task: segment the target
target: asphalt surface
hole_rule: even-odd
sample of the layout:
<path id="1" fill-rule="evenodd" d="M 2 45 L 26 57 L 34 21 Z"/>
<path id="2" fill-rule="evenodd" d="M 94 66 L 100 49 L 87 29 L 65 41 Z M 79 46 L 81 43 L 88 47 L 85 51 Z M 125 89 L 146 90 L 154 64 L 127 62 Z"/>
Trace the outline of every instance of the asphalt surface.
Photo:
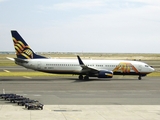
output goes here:
<path id="1" fill-rule="evenodd" d="M 99 79 L 91 78 L 91 80 L 86 81 L 77 79 L 77 76 L 68 76 L 67 78 L 65 77 L 31 77 L 27 78 L 21 77 L 0 77 L 0 89 L 2 92 L 4 88 L 6 93 L 14 93 L 22 95 L 30 98 L 35 99 L 40 101 L 46 105 L 102 105 L 160 105 L 160 78 L 158 77 L 146 77 L 141 80 L 137 80 L 137 77 L 127 76 L 117 76 L 111 79 Z M 1 99 L 0 104 L 7 104 L 7 103 Z"/>
<path id="2" fill-rule="evenodd" d="M 145 77 L 141 80 L 137 80 L 137 76 L 115 76 L 111 79 L 101 79 L 91 78 L 87 81 L 77 79 L 77 76 L 41 77 L 23 76 L 18 77 L 0 77 L 0 93 L 4 92 L 7 93 L 15 93 L 33 99 L 37 100 L 44 104 L 43 110 L 28 110 L 22 106 L 5 101 L 2 99 L 0 99 L 0 120 L 46 120 L 108 120 L 160 120 L 160 77 Z M 32 71 L 21 67 L 2 67 L 0 71 L 8 72 L 17 71 Z"/>

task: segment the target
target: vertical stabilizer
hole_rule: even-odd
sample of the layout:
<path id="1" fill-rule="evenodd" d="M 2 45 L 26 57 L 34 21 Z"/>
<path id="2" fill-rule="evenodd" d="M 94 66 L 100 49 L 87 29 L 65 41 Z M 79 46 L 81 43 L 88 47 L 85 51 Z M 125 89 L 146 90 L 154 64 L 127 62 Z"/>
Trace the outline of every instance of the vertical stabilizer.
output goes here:
<path id="1" fill-rule="evenodd" d="M 15 50 L 16 52 L 17 58 L 26 59 L 33 59 L 42 58 L 46 58 L 46 57 L 35 54 L 31 48 L 29 46 L 19 34 L 17 31 L 13 30 L 11 32 L 14 45 Z"/>

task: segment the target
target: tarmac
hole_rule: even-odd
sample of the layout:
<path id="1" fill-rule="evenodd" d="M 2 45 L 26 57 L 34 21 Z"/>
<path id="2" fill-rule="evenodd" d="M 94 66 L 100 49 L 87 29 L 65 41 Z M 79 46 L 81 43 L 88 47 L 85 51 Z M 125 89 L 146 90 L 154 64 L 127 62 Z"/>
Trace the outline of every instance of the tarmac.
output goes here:
<path id="1" fill-rule="evenodd" d="M 95 105 L 46 105 L 44 109 L 45 110 L 26 110 L 21 107 L 17 106 L 7 105 L 1 105 L 0 108 L 0 119 L 3 120 L 159 120 L 160 116 L 160 106 L 146 105 L 145 106 L 141 105 L 131 106 L 133 105 L 97 105 L 99 106 Z"/>
<path id="2" fill-rule="evenodd" d="M 77 76 L 49 77 L 34 77 L 26 76 L 28 77 L 21 76 L 23 77 L 0 77 L 0 89 L 1 91 L 5 90 L 6 93 L 14 93 L 22 95 L 29 98 L 38 100 L 45 105 L 43 110 L 28 110 L 23 106 L 19 106 L 15 104 L 7 102 L 0 98 L 0 120 L 48 120 L 111 120 L 160 120 L 160 77 L 145 77 L 141 80 L 137 80 L 137 76 L 115 76 L 111 79 L 98 79 L 92 78 L 87 81 L 77 79 Z"/>

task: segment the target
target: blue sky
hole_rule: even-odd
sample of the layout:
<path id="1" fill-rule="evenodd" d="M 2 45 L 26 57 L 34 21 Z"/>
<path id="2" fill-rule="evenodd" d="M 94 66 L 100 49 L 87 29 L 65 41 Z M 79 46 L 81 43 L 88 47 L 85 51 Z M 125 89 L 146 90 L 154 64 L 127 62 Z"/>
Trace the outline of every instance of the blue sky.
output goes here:
<path id="1" fill-rule="evenodd" d="M 39 52 L 91 52 L 114 53 L 160 53 L 160 0 L 22 0 L 0 0 L 0 51 L 14 51 L 13 43 L 11 37 L 10 30 L 14 29 L 18 31 L 34 51 Z"/>

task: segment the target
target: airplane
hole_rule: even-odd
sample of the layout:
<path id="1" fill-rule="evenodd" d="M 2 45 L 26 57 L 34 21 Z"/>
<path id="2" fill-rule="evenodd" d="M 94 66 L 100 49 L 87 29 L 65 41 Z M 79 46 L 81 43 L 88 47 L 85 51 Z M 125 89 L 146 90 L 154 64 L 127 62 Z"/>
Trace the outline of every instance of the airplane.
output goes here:
<path id="1" fill-rule="evenodd" d="M 24 40 L 16 30 L 11 30 L 11 33 L 17 58 L 7 58 L 15 62 L 16 64 L 24 67 L 30 69 L 37 71 L 55 74 L 68 74 L 79 75 L 78 79 L 83 80 L 83 79 L 88 81 L 89 77 L 105 78 L 112 78 L 114 74 L 115 75 L 137 75 L 139 80 L 141 80 L 141 78 L 154 71 L 154 68 L 143 62 L 138 61 L 120 60 L 82 60 L 77 54 L 77 59 L 58 59 L 48 58 L 44 56 L 36 54 Z"/>

